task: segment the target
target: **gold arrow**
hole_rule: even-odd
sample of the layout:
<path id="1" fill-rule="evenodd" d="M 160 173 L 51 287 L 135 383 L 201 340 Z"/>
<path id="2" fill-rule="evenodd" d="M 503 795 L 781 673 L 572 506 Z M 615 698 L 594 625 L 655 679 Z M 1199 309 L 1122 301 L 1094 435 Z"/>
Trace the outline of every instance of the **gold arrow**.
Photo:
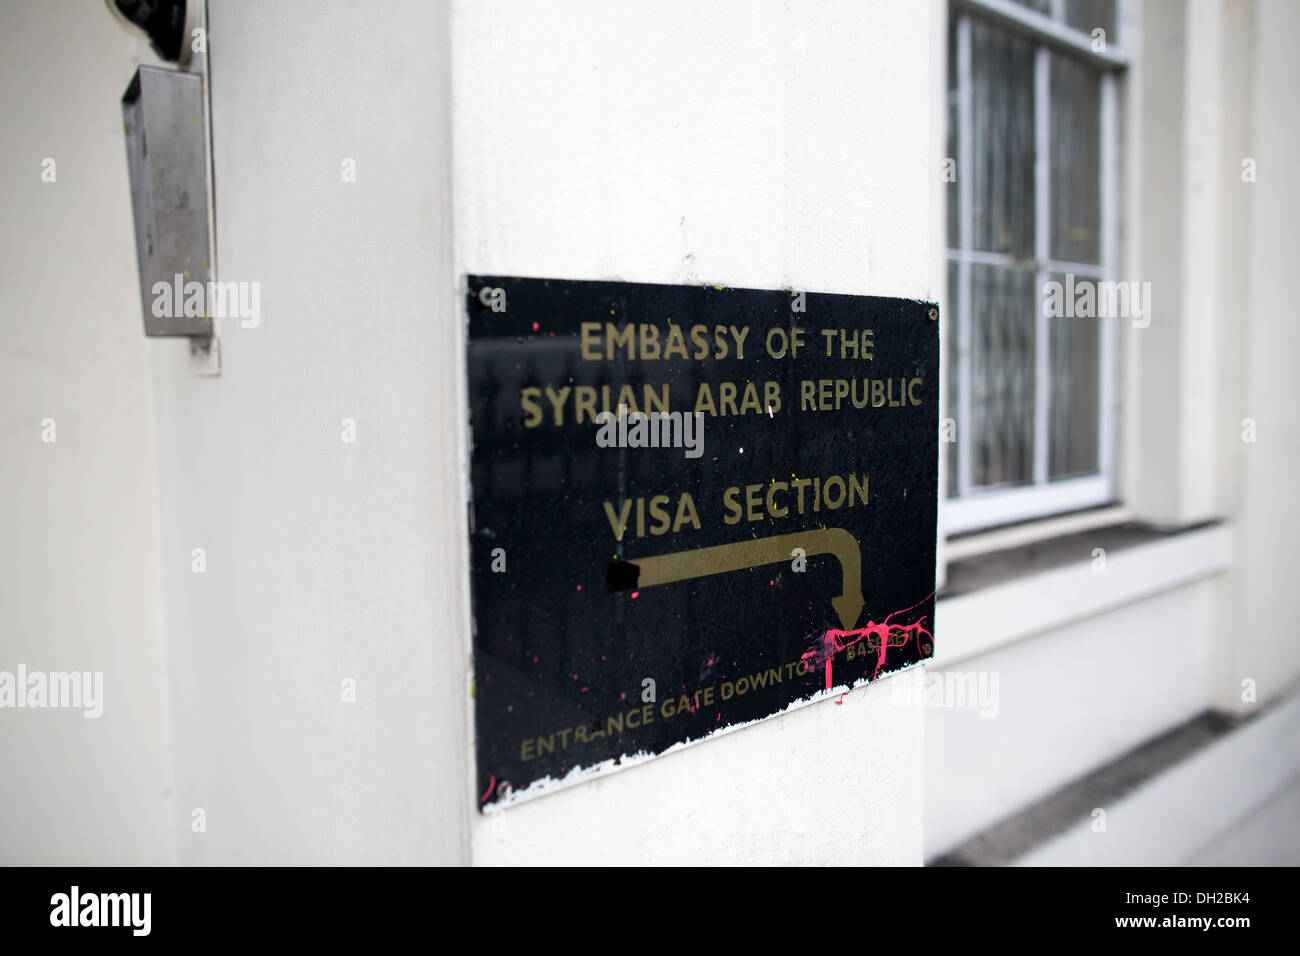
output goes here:
<path id="1" fill-rule="evenodd" d="M 843 529 L 820 529 L 629 560 L 625 563 L 636 566 L 639 572 L 636 583 L 639 589 L 769 564 L 782 563 L 791 559 L 793 548 L 802 548 L 808 557 L 829 553 L 838 559 L 842 573 L 842 593 L 831 601 L 845 631 L 853 628 L 864 606 L 861 590 L 861 559 L 859 545 L 851 533 Z"/>

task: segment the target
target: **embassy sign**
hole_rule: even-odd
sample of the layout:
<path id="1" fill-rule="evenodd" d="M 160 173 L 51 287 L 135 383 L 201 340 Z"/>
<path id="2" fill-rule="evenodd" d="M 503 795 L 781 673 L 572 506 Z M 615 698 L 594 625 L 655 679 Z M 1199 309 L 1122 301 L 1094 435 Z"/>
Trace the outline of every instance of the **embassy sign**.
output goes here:
<path id="1" fill-rule="evenodd" d="M 469 276 L 464 287 L 471 438 L 470 532 L 478 791 L 481 805 L 537 794 L 844 691 L 932 655 L 937 491 L 939 326 L 936 306 L 915 300 L 795 291 Z M 632 430 L 689 422 L 699 443 L 628 440 Z"/>

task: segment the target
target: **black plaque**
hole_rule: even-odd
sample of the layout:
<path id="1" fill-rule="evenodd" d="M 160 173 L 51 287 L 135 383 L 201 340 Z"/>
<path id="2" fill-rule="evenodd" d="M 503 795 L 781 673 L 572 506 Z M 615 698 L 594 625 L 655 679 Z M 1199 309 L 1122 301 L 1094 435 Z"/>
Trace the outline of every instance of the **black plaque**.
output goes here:
<path id="1" fill-rule="evenodd" d="M 934 304 L 898 298 L 732 288 L 471 276 L 466 279 L 472 490 L 470 509 L 478 791 L 482 804 L 582 778 L 596 768 L 639 759 L 852 687 L 928 657 L 933 649 L 938 420 L 938 313 Z M 703 415 L 703 447 L 673 447 L 694 437 L 685 416 Z M 640 447 L 653 425 L 664 447 Z M 638 434 L 636 413 L 656 413 Z"/>

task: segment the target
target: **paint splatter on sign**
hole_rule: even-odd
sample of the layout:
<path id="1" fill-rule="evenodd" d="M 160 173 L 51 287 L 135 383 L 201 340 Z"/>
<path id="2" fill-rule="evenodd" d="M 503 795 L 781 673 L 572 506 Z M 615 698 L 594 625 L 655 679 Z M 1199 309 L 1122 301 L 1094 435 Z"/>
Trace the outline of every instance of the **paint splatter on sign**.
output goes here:
<path id="1" fill-rule="evenodd" d="M 938 445 L 938 324 L 928 303 L 902 299 L 786 291 L 468 276 L 464 287 L 471 428 L 470 524 L 478 790 L 484 805 L 528 796 L 825 698 L 921 660 L 932 652 L 935 515 Z"/>

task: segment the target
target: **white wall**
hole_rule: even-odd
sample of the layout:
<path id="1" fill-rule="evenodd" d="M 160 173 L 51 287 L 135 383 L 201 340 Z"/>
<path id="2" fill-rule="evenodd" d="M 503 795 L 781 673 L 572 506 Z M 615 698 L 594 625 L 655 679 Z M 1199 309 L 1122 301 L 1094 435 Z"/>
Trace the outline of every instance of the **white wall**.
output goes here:
<path id="1" fill-rule="evenodd" d="M 1213 616 L 1213 581 L 1201 581 L 1037 635 L 1027 640 L 933 669 L 980 675 L 996 692 L 996 709 L 934 707 L 926 709 L 926 858 L 938 857 L 974 835 L 1204 710 L 1209 704 L 1209 657 Z M 1088 588 L 1091 573 L 1084 564 L 1077 587 Z M 1069 600 L 1068 592 L 1042 595 L 1044 602 Z M 943 628 L 942 606 L 936 624 Z"/>
<path id="2" fill-rule="evenodd" d="M 1253 66 L 1228 72 L 1190 114 L 1145 104 L 1151 142 L 1176 135 L 1216 102 L 1230 112 L 1248 95 L 1249 121 L 1226 122 L 1218 154 L 1172 168 L 1147 151 L 1146 181 L 1168 215 L 1146 217 L 1145 250 L 1172 238 L 1209 175 L 1218 210 L 1198 227 L 1197 243 L 1224 226 L 1218 253 L 1236 265 L 1209 294 L 1234 309 L 1216 317 L 1201 304 L 1189 334 L 1143 330 L 1139 510 L 1186 519 L 1214 506 L 1229 516 L 1236 545 L 1230 574 L 1109 610 L 950 665 L 1000 673 L 1000 718 L 894 707 L 890 685 L 915 686 L 920 671 L 793 713 L 486 818 L 474 810 L 466 585 L 463 346 L 455 284 L 464 272 L 780 287 L 932 297 L 933 238 L 933 4 L 859 3 L 404 3 L 362 30 L 351 5 L 211 0 L 219 277 L 261 283 L 262 327 L 224 323 L 222 377 L 195 377 L 184 344 L 142 337 L 118 99 L 146 47 L 116 26 L 101 5 L 61 1 L 0 6 L 0 111 L 10 140 L 0 156 L 0 666 L 105 671 L 106 711 L 97 722 L 74 712 L 0 710 L 0 792 L 0 862 L 921 862 L 924 807 L 927 853 L 938 852 L 1215 700 L 1239 708 L 1239 677 L 1256 677 L 1262 698 L 1279 696 L 1300 672 L 1291 563 L 1300 427 L 1286 282 L 1300 242 L 1300 194 L 1287 164 L 1300 150 L 1291 97 L 1300 63 L 1285 50 L 1300 14 L 1287 0 L 1191 5 L 1192 31 L 1174 5 L 1147 5 L 1174 25 L 1160 49 L 1182 84 L 1190 64 L 1239 63 L 1232 51 L 1248 41 Z M 1202 246 L 1138 276 L 1169 281 L 1155 319 L 1197 292 L 1187 279 L 1216 258 Z M 1209 416 L 1184 416 L 1167 432 L 1152 412 L 1189 388 Z M 1239 183 L 1240 142 L 1259 163 L 1256 184 Z M 1191 348 L 1201 357 L 1160 377 L 1146 373 Z M 1259 441 L 1245 446 L 1227 424 L 1255 417 Z M 1251 29 L 1215 51 L 1213 23 Z M 58 183 L 39 182 L 43 157 L 58 160 Z M 57 419 L 58 442 L 39 441 L 44 417 Z M 357 420 L 357 442 L 341 442 L 341 418 Z M 207 573 L 191 573 L 191 550 L 206 549 Z M 1291 790 L 1267 804 L 1275 817 L 1293 804 Z M 357 183 L 340 178 L 344 157 L 357 159 Z M 357 681 L 357 703 L 343 702 L 341 680 Z M 206 833 L 189 826 L 197 807 L 207 811 Z M 1209 393 L 1192 373 L 1216 369 Z"/>
<path id="3" fill-rule="evenodd" d="M 1293 779 L 1263 806 L 1200 850 L 1187 863 L 1194 866 L 1300 866 L 1300 776 Z"/>
<path id="4" fill-rule="evenodd" d="M 933 857 L 1204 708 L 1216 706 L 1247 715 L 1284 696 L 1300 677 L 1300 598 L 1290 578 L 1300 509 L 1291 487 L 1300 468 L 1300 397 L 1293 367 L 1300 336 L 1287 307 L 1291 266 L 1300 250 L 1300 192 L 1287 164 L 1300 148 L 1293 101 L 1300 70 L 1285 41 L 1300 25 L 1300 7 L 1283 0 L 1151 0 L 1140 5 L 1141 35 L 1125 101 L 1132 111 L 1126 166 L 1134 181 L 1125 226 L 1133 275 L 1153 284 L 1151 327 L 1128 332 L 1134 375 L 1123 403 L 1130 437 L 1125 501 L 1140 518 L 1164 525 L 1225 518 L 1231 557 L 1210 555 L 1216 536 L 1205 531 L 1172 539 L 1167 546 L 1184 551 L 1194 541 L 1205 560 L 1169 553 L 1158 568 L 1128 566 L 1127 585 L 1147 586 L 1179 563 L 1204 577 L 1196 583 L 1033 633 L 1020 643 L 968 656 L 953 669 L 998 672 L 1004 702 L 997 719 L 982 719 L 973 711 L 931 711 L 927 717 L 926 854 Z M 1147 547 L 1111 557 L 1112 572 L 1089 581 L 1086 561 L 1077 587 L 1023 587 L 998 606 L 999 621 L 1023 622 L 1043 607 L 1079 604 Z M 962 626 L 947 629 L 945 603 L 937 612 L 937 663 L 948 669 L 944 655 L 994 629 L 964 613 Z M 1174 863 L 1150 830 L 1110 839 L 1111 850 L 1150 862 Z M 1211 756 L 1229 773 L 1235 745 L 1231 737 Z M 1242 442 L 1242 418 L 1256 419 L 1257 441 Z M 1241 161 L 1256 159 L 1257 181 L 1242 182 Z M 1219 828 L 1252 809 L 1233 805 Z M 1243 700 L 1242 680 L 1254 680 L 1256 698 Z M 1259 833 L 1261 823 L 1245 819 L 1242 832 Z M 1089 857 L 1063 855 L 1056 862 L 1087 862 Z"/>
<path id="5" fill-rule="evenodd" d="M 196 377 L 185 343 L 143 340 L 117 99 L 144 51 L 97 6 L 5 7 L 5 118 L 23 137 L 3 158 L 6 221 L 35 224 L 5 231 L 6 458 L 5 653 L 34 666 L 106 669 L 110 704 L 98 724 L 70 714 L 5 715 L 5 752 L 40 772 L 5 776 L 4 854 L 37 862 L 465 862 L 501 862 L 534 859 L 818 861 L 920 863 L 921 716 L 860 692 L 842 706 L 819 705 L 485 820 L 473 808 L 467 636 L 463 357 L 455 276 L 468 270 L 929 296 L 929 17 L 888 3 L 659 5 L 455 5 L 458 245 L 451 256 L 451 60 L 446 6 L 409 2 L 361 31 L 349 4 L 304 7 L 212 0 L 210 22 L 219 279 L 261 283 L 261 327 L 224 321 L 220 378 Z M 40 157 L 66 155 L 56 187 L 39 186 Z M 39 422 L 58 418 L 59 443 L 39 444 Z M 341 181 L 342 159 L 357 160 L 357 183 Z M 357 442 L 341 441 L 341 419 L 356 419 Z M 192 572 L 192 549 L 205 549 L 206 572 Z M 357 681 L 356 703 L 341 699 L 344 679 Z M 167 800 L 169 742 L 176 792 Z"/>
<path id="6" fill-rule="evenodd" d="M 1288 0 L 1152 0 L 1141 5 L 1143 31 L 1135 99 L 1144 121 L 1132 131 L 1139 172 L 1137 217 L 1142 235 L 1140 277 L 1152 282 L 1152 326 L 1132 333 L 1139 359 L 1140 409 L 1132 503 L 1140 517 L 1170 525 L 1218 517 L 1232 521 L 1240 557 L 1215 602 L 1213 701 L 1218 707 L 1246 713 L 1255 705 L 1242 698 L 1242 680 L 1253 679 L 1258 702 L 1275 699 L 1300 680 L 1300 601 L 1289 573 L 1300 512 L 1293 486 L 1300 464 L 1300 388 L 1293 370 L 1300 334 L 1290 314 L 1292 264 L 1300 253 L 1300 187 L 1289 170 L 1300 143 L 1293 92 L 1300 87 L 1300 66 L 1282 39 L 1300 26 L 1300 8 Z M 1255 182 L 1242 181 L 1242 161 L 1255 161 Z M 1244 420 L 1254 421 L 1255 441 L 1243 441 Z"/>
<path id="7" fill-rule="evenodd" d="M 1227 157 L 1225 174 L 1236 201 L 1247 206 L 1249 241 L 1245 287 L 1237 287 L 1235 307 L 1223 317 L 1224 335 L 1240 336 L 1244 358 L 1240 389 L 1230 396 L 1231 418 L 1221 440 L 1226 453 L 1237 457 L 1239 489 L 1234 517 L 1242 560 L 1235 566 L 1222 608 L 1224 678 L 1217 686 L 1220 705 L 1250 711 L 1241 696 L 1241 680 L 1254 679 L 1260 701 L 1275 699 L 1300 681 L 1300 593 L 1295 584 L 1296 541 L 1300 526 L 1300 501 L 1296 490 L 1300 467 L 1300 381 L 1295 372 L 1296 355 L 1300 354 L 1300 325 L 1296 322 L 1294 304 L 1295 263 L 1300 255 L 1300 185 L 1295 174 L 1295 157 L 1300 154 L 1300 121 L 1295 96 L 1300 87 L 1300 61 L 1289 48 L 1287 38 L 1300 34 L 1300 6 L 1286 0 L 1259 0 L 1254 12 L 1250 130 L 1246 155 L 1256 159 L 1257 181 L 1248 184 L 1240 182 L 1240 155 Z M 1257 432 L 1254 444 L 1241 442 L 1241 419 L 1254 418 Z"/>
<path id="8" fill-rule="evenodd" d="M 932 104 L 929 11 L 925 5 L 851 2 L 588 3 L 460 2 L 453 6 L 456 270 L 466 272 L 759 287 L 931 297 L 930 117 Z M 602 860 L 610 863 L 723 862 L 920 863 L 921 712 L 874 703 L 884 693 L 860 691 L 842 707 L 823 703 L 704 743 L 645 765 L 472 822 L 475 863 Z"/>
<path id="9" fill-rule="evenodd" d="M 210 18 L 219 279 L 261 283 L 261 325 L 224 321 L 221 378 L 194 377 L 183 342 L 153 346 L 164 535 L 162 545 L 176 732 L 176 825 L 183 863 L 457 863 L 468 859 L 464 816 L 471 780 L 466 748 L 467 663 L 458 637 L 465 631 L 465 520 L 460 431 L 465 420 L 450 260 L 447 12 L 439 3 L 386 4 L 384 17 L 360 19 L 352 3 L 281 4 L 212 0 Z M 207 573 L 191 573 L 191 549 L 206 549 Z M 206 811 L 206 833 L 191 832 L 192 809 Z M 356 160 L 356 183 L 342 181 L 343 159 Z M 356 442 L 342 441 L 345 417 L 356 420 Z M 356 681 L 356 703 L 343 700 L 344 680 Z"/>
<path id="10" fill-rule="evenodd" d="M 157 487 L 150 416 L 149 347 L 143 337 L 120 106 L 121 94 L 139 62 L 151 62 L 146 46 L 117 26 L 101 4 L 55 1 L 0 4 L 0 108 L 6 145 L 0 152 L 0 493 L 0 670 L 103 671 L 103 716 L 94 720 L 70 710 L 0 710 L 0 864 L 158 863 L 173 860 L 164 649 L 159 609 Z M 55 182 L 42 183 L 42 160 L 55 159 Z M 55 421 L 55 442 L 42 443 L 42 420 Z"/>

